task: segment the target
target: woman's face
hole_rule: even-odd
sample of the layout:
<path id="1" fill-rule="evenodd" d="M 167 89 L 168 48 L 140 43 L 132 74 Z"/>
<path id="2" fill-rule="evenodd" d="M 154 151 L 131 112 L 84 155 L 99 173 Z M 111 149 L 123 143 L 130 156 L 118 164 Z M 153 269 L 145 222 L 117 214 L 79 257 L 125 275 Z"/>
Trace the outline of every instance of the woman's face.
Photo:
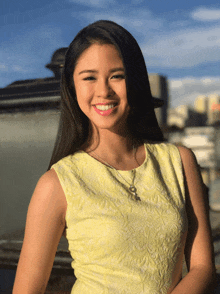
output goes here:
<path id="1" fill-rule="evenodd" d="M 74 71 L 73 76 L 77 99 L 79 106 L 84 113 L 89 119 L 91 123 L 100 129 L 108 129 L 116 132 L 126 127 L 126 123 L 129 110 L 129 106 L 127 101 L 127 97 L 125 77 L 125 70 L 121 59 L 117 50 L 114 45 L 105 44 L 104 46 L 97 43 L 92 45 L 82 53 L 78 60 Z"/>

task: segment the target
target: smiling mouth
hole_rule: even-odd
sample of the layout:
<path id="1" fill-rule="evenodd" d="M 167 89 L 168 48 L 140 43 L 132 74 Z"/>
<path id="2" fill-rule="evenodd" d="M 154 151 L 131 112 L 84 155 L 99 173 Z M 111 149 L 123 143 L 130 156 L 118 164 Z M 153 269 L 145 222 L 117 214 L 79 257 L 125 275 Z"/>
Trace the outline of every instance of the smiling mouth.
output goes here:
<path id="1" fill-rule="evenodd" d="M 105 111 L 110 109 L 116 106 L 116 104 L 110 104 L 106 105 L 95 105 L 95 107 L 101 111 Z"/>
<path id="2" fill-rule="evenodd" d="M 112 111 L 113 113 L 115 109 L 118 104 L 119 103 L 104 104 L 98 103 L 100 104 L 93 105 L 94 109 L 99 115 L 104 116 L 108 116 L 112 114 Z"/>

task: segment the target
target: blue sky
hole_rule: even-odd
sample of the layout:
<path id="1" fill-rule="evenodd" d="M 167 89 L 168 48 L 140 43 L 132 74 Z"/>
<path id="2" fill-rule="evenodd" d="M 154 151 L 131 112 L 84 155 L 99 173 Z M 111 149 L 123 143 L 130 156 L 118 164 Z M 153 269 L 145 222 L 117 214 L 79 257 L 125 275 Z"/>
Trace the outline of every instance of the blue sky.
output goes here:
<path id="1" fill-rule="evenodd" d="M 68 46 L 79 30 L 88 24 L 99 19 L 107 19 L 115 21 L 130 31 L 137 40 L 143 52 L 149 73 L 159 73 L 168 77 L 169 84 L 171 105 L 176 106 L 187 103 L 192 103 L 197 95 L 206 95 L 214 93 L 220 94 L 220 5 L 217 0 L 202 1 L 142 0 L 52 0 L 5 0 L 1 1 L 0 24 L 0 87 L 4 87 L 16 80 L 46 77 L 53 75 L 45 66 L 49 62 L 54 51 L 58 48 Z"/>

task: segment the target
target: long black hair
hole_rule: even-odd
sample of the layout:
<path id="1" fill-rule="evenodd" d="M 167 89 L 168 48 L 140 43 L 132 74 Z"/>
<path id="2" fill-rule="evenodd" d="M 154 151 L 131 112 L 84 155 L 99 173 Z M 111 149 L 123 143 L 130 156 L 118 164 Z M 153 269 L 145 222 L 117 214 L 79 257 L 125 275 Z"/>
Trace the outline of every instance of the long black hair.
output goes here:
<path id="1" fill-rule="evenodd" d="M 64 67 L 61 80 L 61 115 L 57 138 L 48 170 L 55 162 L 68 155 L 73 154 L 81 148 L 87 141 L 89 137 L 89 120 L 79 107 L 77 100 L 73 79 L 73 74 L 77 61 L 82 53 L 94 43 L 105 44 L 111 44 L 115 46 L 121 56 L 125 70 L 126 76 L 127 97 L 130 110 L 128 117 L 128 124 L 129 130 L 133 137 L 138 141 L 144 141 L 148 140 L 155 141 L 163 141 L 163 136 L 155 116 L 153 99 L 151 94 L 147 71 L 143 56 L 139 46 L 134 38 L 129 32 L 119 25 L 111 21 L 100 20 L 91 24 L 84 28 L 79 32 L 71 43 L 66 53 Z"/>

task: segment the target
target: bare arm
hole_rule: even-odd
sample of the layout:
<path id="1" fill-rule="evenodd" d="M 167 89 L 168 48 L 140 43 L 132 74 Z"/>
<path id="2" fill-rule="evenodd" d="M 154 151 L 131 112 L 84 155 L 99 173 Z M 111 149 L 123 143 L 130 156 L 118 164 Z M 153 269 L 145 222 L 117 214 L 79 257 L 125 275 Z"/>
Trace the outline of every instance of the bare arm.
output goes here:
<path id="1" fill-rule="evenodd" d="M 58 244 L 65 227 L 65 222 L 66 202 L 65 197 L 57 176 L 54 170 L 50 170 L 43 175 L 40 179 L 33 194 L 28 210 L 27 217 L 24 240 L 18 265 L 16 275 L 13 291 L 13 294 L 35 294 L 44 293 L 47 285 L 53 264 Z"/>
<path id="2" fill-rule="evenodd" d="M 209 222 L 208 206 L 205 188 L 200 173 L 199 168 L 194 155 L 190 150 L 184 147 L 178 147 L 179 149 L 183 164 L 183 169 L 185 174 L 186 186 L 186 204 L 189 227 L 185 250 L 185 256 L 187 265 L 189 272 L 176 287 L 172 292 L 172 294 L 209 294 L 213 293 L 213 288 L 215 280 L 215 276 L 214 255 L 211 234 L 211 230 Z"/>

